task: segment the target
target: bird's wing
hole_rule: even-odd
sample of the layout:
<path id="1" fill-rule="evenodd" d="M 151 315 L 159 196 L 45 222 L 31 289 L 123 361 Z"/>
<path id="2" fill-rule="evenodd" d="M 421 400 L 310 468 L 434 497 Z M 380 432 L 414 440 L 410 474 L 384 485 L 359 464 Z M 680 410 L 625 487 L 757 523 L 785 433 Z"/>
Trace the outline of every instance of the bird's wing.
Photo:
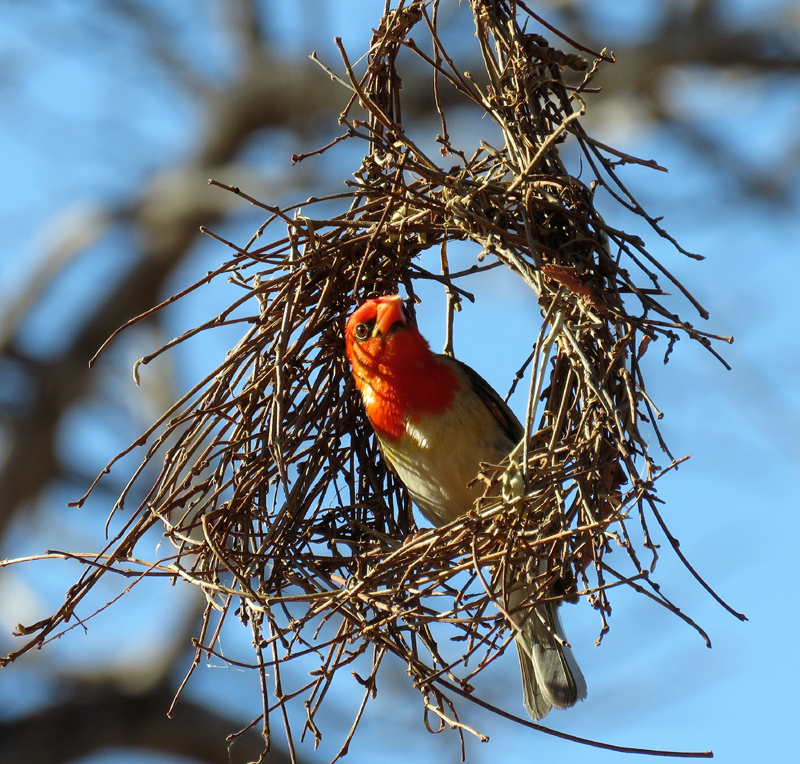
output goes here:
<path id="1" fill-rule="evenodd" d="M 444 356 L 448 361 L 457 365 L 464 373 L 474 391 L 484 403 L 513 443 L 519 443 L 524 435 L 524 428 L 506 403 L 492 387 L 479 374 L 466 364 L 452 357 Z"/>

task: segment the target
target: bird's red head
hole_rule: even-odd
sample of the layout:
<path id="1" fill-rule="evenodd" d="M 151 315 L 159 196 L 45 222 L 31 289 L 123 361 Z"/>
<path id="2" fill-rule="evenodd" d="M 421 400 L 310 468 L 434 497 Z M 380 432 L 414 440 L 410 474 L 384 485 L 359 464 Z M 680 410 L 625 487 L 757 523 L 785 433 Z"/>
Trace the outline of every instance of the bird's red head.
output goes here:
<path id="1" fill-rule="evenodd" d="M 353 312 L 348 321 L 346 331 L 346 337 L 348 341 L 363 343 L 371 339 L 386 338 L 394 327 L 407 327 L 411 324 L 402 298 L 398 295 L 385 295 L 380 297 L 367 300 Z"/>
<path id="2" fill-rule="evenodd" d="M 395 339 L 389 340 L 390 336 L 399 331 L 405 331 L 411 335 L 415 334 L 427 346 L 409 317 L 402 299 L 399 295 L 386 295 L 368 300 L 353 312 L 348 321 L 345 332 L 348 356 L 355 367 L 357 361 L 370 363 L 373 359 L 378 359 L 383 355 L 388 343 L 389 353 L 399 342 Z"/>
<path id="3" fill-rule="evenodd" d="M 384 437 L 401 437 L 405 431 L 404 422 L 418 415 L 448 407 L 458 384 L 450 368 L 440 363 L 410 317 L 400 295 L 386 295 L 368 300 L 355 310 L 348 320 L 345 331 L 346 351 L 352 367 L 356 385 L 361 393 L 369 419 L 378 433 Z"/>
<path id="4" fill-rule="evenodd" d="M 357 386 L 363 391 L 365 384 L 372 386 L 378 379 L 396 376 L 406 362 L 415 362 L 425 358 L 431 354 L 427 341 L 423 338 L 409 316 L 402 299 L 399 295 L 386 295 L 366 301 L 350 315 L 345 331 L 346 350 L 353 369 Z"/>

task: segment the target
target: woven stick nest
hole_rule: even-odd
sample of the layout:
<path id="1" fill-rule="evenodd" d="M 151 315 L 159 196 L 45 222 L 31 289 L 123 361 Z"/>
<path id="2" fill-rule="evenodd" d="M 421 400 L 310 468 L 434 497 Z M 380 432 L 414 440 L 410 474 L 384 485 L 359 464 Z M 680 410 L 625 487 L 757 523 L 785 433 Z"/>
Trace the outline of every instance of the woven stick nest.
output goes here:
<path id="1" fill-rule="evenodd" d="M 473 680 L 513 639 L 513 627 L 494 596 L 506 565 L 526 566 L 537 593 L 527 607 L 545 598 L 588 599 L 606 632 L 610 588 L 626 584 L 693 623 L 662 595 L 650 574 L 657 555 L 647 524 L 656 523 L 681 555 L 656 506 L 655 480 L 663 473 L 647 449 L 653 431 L 669 470 L 675 463 L 657 429 L 659 413 L 647 394 L 639 359 L 659 337 L 668 357 L 676 339 L 686 335 L 714 352 L 712 338 L 662 306 L 662 288 L 681 293 L 703 318 L 706 312 L 646 249 L 640 238 L 609 227 L 593 208 L 593 192 L 599 186 L 663 237 L 673 241 L 631 196 L 616 174 L 618 164 L 658 165 L 616 151 L 590 138 L 580 126 L 589 85 L 610 55 L 586 50 L 540 21 L 522 2 L 470 0 L 485 73 L 477 79 L 457 69 L 437 31 L 438 1 L 402 2 L 385 13 L 363 64 L 353 66 L 340 42 L 344 74 L 329 73 L 351 92 L 340 118 L 345 139 L 362 139 L 367 154 L 345 193 L 277 210 L 230 186 L 229 190 L 270 213 L 256 235 L 229 260 L 187 292 L 214 278 L 226 278 L 243 291 L 230 308 L 139 363 L 206 329 L 239 322 L 247 331 L 220 366 L 171 408 L 134 446 L 150 443 L 145 460 L 114 509 L 127 512 L 126 497 L 149 462 L 164 465 L 145 499 L 104 553 L 92 558 L 61 609 L 48 620 L 20 630 L 32 639 L 6 662 L 56 634 L 107 570 L 132 570 L 138 541 L 148 529 L 159 525 L 173 552 L 144 566 L 141 575 L 166 575 L 200 587 L 208 600 L 193 671 L 203 653 L 216 654 L 221 621 L 233 614 L 252 629 L 264 700 L 262 723 L 267 739 L 271 713 L 298 698 L 306 704 L 305 730 L 320 738 L 317 714 L 335 675 L 371 655 L 370 672 L 359 677 L 365 689 L 345 751 L 374 685 L 384 655 L 399 655 L 423 701 L 426 724 L 472 731 L 459 722 L 458 697 L 491 707 L 474 692 Z M 382 461 L 344 358 L 342 332 L 346 316 L 366 296 L 405 290 L 413 300 L 418 279 L 440 281 L 448 297 L 448 339 L 459 302 L 472 296 L 459 285 L 463 275 L 505 267 L 528 287 L 544 319 L 530 331 L 529 386 L 525 440 L 512 457 L 526 478 L 523 494 L 504 500 L 498 492 L 508 463 L 484 469 L 485 495 L 474 510 L 450 526 L 416 532 L 408 495 Z M 429 69 L 441 121 L 440 152 L 454 167 L 446 171 L 414 142 L 402 125 L 400 55 L 414 54 Z M 482 141 L 467 153 L 450 143 L 442 101 L 446 88 L 498 124 L 505 142 L 497 149 Z M 479 262 L 460 272 L 450 272 L 447 243 L 468 240 L 480 246 Z M 282 669 L 286 661 L 317 655 L 319 669 L 299 687 L 284 686 Z M 577 142 L 589 181 L 570 176 L 558 152 L 565 140 Z M 426 270 L 415 259 L 427 249 L 439 253 L 441 274 Z M 566 54 L 529 29 L 535 26 L 581 54 Z M 627 568 L 606 559 L 614 546 L 627 552 Z M 436 624 L 449 624 L 446 650 L 440 643 Z M 296 735 L 283 708 L 289 745 Z M 338 203 L 341 213 L 314 217 Z"/>

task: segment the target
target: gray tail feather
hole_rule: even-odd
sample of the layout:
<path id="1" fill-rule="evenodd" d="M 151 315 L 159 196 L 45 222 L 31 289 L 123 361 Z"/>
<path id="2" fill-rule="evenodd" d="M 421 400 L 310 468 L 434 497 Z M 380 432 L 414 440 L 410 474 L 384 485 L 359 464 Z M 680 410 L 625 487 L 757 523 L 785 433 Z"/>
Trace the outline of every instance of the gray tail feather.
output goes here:
<path id="1" fill-rule="evenodd" d="M 571 650 L 556 639 L 556 635 L 566 643 L 556 603 L 548 603 L 533 610 L 518 624 L 522 629 L 522 633 L 517 634 L 516 641 L 519 657 L 523 691 L 524 704 L 532 719 L 538 720 L 544 717 L 552 707 L 567 708 L 586 697 L 587 689 L 585 680 Z"/>

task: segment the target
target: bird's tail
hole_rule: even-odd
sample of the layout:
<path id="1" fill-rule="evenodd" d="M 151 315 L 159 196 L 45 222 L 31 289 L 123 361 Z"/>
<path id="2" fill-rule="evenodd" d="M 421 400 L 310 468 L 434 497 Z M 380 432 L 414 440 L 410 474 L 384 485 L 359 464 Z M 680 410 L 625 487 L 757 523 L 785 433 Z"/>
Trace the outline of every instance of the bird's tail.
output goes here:
<path id="1" fill-rule="evenodd" d="M 558 612 L 558 603 L 549 602 L 526 610 L 514 612 L 527 596 L 524 588 L 520 587 L 508 595 L 508 608 L 521 631 L 515 636 L 520 664 L 524 704 L 532 719 L 537 720 L 542 718 L 553 708 L 568 708 L 586 697 L 587 689 L 585 680 L 571 650 L 567 644 Z"/>

